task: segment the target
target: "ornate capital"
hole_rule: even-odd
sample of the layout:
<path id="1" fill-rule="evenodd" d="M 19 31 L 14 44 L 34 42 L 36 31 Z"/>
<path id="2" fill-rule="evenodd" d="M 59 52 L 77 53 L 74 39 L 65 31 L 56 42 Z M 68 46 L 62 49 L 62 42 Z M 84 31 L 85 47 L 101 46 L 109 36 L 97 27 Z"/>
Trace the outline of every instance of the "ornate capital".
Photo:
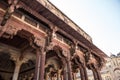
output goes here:
<path id="1" fill-rule="evenodd" d="M 91 65 L 95 67 L 100 70 L 103 66 L 105 62 L 104 58 L 103 58 L 99 55 L 97 55 L 93 53 L 91 52 L 93 51 L 87 50 L 89 51 L 85 54 L 86 64 L 88 67 Z"/>
<path id="2" fill-rule="evenodd" d="M 29 39 L 30 44 L 34 49 L 43 48 L 45 44 L 45 39 L 39 36 L 40 37 L 33 35 L 35 36 L 31 36 Z"/>

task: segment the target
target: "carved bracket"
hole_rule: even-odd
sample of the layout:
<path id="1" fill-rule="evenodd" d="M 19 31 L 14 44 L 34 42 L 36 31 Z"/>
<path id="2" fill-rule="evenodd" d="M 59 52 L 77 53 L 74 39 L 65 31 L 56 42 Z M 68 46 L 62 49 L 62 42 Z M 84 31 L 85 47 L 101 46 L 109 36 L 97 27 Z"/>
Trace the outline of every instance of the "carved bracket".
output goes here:
<path id="1" fill-rule="evenodd" d="M 8 0 L 9 6 L 7 10 L 4 15 L 3 19 L 1 23 L 1 26 L 4 26 L 13 13 L 15 10 L 16 9 L 20 7 L 17 5 L 19 1 L 20 0 Z"/>
<path id="2" fill-rule="evenodd" d="M 0 35 L 6 38 L 11 38 L 12 40 L 13 36 L 15 36 L 19 30 L 20 30 L 22 29 L 14 26 L 9 25 L 5 27 L 1 30 L 2 34 Z"/>
<path id="3" fill-rule="evenodd" d="M 30 44 L 34 49 L 41 48 L 45 43 L 44 39 L 39 37 L 32 36 L 29 38 Z"/>

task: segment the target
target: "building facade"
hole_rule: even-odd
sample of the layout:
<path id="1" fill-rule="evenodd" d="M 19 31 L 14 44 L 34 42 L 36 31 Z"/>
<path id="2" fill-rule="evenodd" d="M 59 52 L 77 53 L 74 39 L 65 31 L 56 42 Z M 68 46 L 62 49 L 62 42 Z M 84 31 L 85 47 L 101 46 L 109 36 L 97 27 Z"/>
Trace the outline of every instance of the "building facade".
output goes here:
<path id="1" fill-rule="evenodd" d="M 92 40 L 90 36 L 65 15 L 51 3 L 49 1 L 45 0 L 1 0 L 0 3 L 0 80 L 76 80 L 76 73 L 80 72 L 81 80 L 88 80 L 88 76 L 87 73 L 86 68 L 90 69 L 93 73 L 94 77 L 95 80 L 102 80 L 100 73 L 101 68 L 102 68 L 105 63 L 105 59 L 104 58 L 106 57 L 105 53 L 95 46 L 92 42 Z"/>
<path id="2" fill-rule="evenodd" d="M 106 58 L 106 63 L 104 67 L 103 68 L 100 73 L 101 73 L 102 79 L 103 80 L 120 80 L 120 53 L 116 54 L 118 55 L 113 55 L 113 54 L 108 58 Z M 88 72 L 89 76 L 89 80 L 94 80 L 94 78 L 90 70 L 89 72 L 88 70 L 89 74 Z"/>

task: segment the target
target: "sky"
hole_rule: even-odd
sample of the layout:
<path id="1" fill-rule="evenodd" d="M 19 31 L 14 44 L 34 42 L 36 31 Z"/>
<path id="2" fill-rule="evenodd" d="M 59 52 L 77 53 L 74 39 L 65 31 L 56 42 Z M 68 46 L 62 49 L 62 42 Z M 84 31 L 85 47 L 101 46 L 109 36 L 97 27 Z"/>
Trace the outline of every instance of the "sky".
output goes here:
<path id="1" fill-rule="evenodd" d="M 120 52 L 120 0 L 48 0 L 52 3 L 66 15 L 76 23 L 80 27 L 91 36 L 94 44 L 103 51 L 109 56 L 112 54 L 116 54 L 115 55 Z"/>

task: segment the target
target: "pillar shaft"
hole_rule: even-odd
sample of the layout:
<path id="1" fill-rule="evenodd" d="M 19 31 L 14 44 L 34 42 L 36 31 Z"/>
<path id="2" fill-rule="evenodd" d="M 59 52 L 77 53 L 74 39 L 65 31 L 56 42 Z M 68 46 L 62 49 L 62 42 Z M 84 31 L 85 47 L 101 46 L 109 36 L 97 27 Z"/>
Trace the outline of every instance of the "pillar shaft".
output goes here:
<path id="1" fill-rule="evenodd" d="M 96 73 L 97 73 L 98 80 L 102 80 L 102 78 L 99 70 L 96 69 Z"/>
<path id="2" fill-rule="evenodd" d="M 92 70 L 93 74 L 95 80 L 98 80 L 97 74 L 96 74 L 95 70 Z"/>
<path id="3" fill-rule="evenodd" d="M 86 66 L 81 66 L 83 67 L 84 75 L 85 80 L 88 80 L 87 69 L 86 71 Z"/>
<path id="4" fill-rule="evenodd" d="M 65 62 L 63 70 L 63 80 L 67 80 L 67 66 Z"/>
<path id="5" fill-rule="evenodd" d="M 95 80 L 102 80 L 102 79 L 99 69 L 98 70 L 95 66 L 94 68 L 91 64 L 91 67 L 94 77 Z"/>
<path id="6" fill-rule="evenodd" d="M 81 64 L 79 67 L 80 71 L 80 74 L 81 80 L 85 80 L 84 76 L 84 72 L 82 66 L 81 68 Z"/>
<path id="7" fill-rule="evenodd" d="M 67 61 L 67 65 L 68 73 L 68 80 L 72 80 L 72 75 L 71 62 L 69 61 Z"/>
<path id="8" fill-rule="evenodd" d="M 39 50 L 37 50 L 36 53 L 36 62 L 35 73 L 34 80 L 39 80 L 40 70 L 40 66 L 41 58 L 41 54 Z"/>
<path id="9" fill-rule="evenodd" d="M 18 78 L 19 73 L 21 65 L 21 63 L 16 63 L 16 64 L 13 76 L 12 80 L 17 80 Z"/>
<path id="10" fill-rule="evenodd" d="M 46 52 L 42 53 L 41 58 L 41 63 L 40 68 L 41 66 L 40 71 L 40 79 L 38 80 L 44 80 L 45 67 L 45 63 L 46 53 L 44 53 Z"/>
<path id="11" fill-rule="evenodd" d="M 80 68 L 80 72 L 81 80 L 88 80 L 88 78 L 86 68 L 84 65 L 80 64 L 79 67 Z"/>

